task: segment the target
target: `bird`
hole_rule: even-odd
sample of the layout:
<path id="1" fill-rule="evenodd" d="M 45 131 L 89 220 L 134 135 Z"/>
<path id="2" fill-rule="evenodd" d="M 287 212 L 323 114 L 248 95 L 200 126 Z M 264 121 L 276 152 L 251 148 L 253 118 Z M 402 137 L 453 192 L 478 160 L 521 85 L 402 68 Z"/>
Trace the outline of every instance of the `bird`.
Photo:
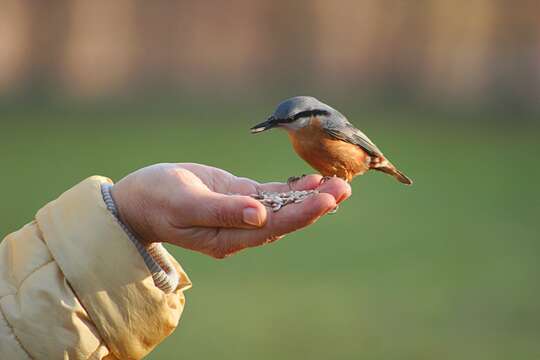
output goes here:
<path id="1" fill-rule="evenodd" d="M 364 133 L 349 122 L 339 111 L 311 96 L 295 96 L 281 102 L 267 120 L 256 125 L 251 128 L 251 133 L 256 134 L 270 129 L 277 128 L 285 129 L 296 153 L 306 162 L 323 176 L 321 182 L 333 177 L 338 177 L 350 183 L 354 177 L 361 175 L 372 169 L 391 175 L 402 184 L 410 185 L 414 182 L 389 161 L 380 150 Z M 288 182 L 294 182 L 301 177 L 291 177 Z"/>

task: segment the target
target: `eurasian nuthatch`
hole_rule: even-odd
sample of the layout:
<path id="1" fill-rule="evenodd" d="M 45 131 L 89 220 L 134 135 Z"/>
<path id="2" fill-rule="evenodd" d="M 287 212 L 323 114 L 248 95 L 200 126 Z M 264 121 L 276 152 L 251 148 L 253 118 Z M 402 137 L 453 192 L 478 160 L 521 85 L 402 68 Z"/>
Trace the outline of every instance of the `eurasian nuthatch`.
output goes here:
<path id="1" fill-rule="evenodd" d="M 361 175 L 371 169 L 390 174 L 400 182 L 408 185 L 412 184 L 412 180 L 402 173 L 390 162 L 386 158 L 379 149 L 364 133 L 353 126 L 340 112 L 312 97 L 304 96 L 298 96 L 286 100 L 280 103 L 272 115 L 265 121 L 251 128 L 251 133 L 257 133 L 277 127 L 286 129 L 290 139 L 297 154 L 325 177 L 337 176 L 349 182 L 357 175 Z"/>

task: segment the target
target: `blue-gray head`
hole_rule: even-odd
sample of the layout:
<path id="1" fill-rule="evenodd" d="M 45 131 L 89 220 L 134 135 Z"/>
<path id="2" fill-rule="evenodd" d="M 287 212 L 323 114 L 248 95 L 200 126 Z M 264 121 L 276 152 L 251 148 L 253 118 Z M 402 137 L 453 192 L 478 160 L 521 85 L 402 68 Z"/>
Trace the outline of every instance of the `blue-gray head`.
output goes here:
<path id="1" fill-rule="evenodd" d="M 271 116 L 265 121 L 251 128 L 251 133 L 258 133 L 276 127 L 282 127 L 291 130 L 295 130 L 307 125 L 313 116 L 318 116 L 326 118 L 337 117 L 343 117 L 338 111 L 314 98 L 309 96 L 296 96 L 281 102 Z"/>

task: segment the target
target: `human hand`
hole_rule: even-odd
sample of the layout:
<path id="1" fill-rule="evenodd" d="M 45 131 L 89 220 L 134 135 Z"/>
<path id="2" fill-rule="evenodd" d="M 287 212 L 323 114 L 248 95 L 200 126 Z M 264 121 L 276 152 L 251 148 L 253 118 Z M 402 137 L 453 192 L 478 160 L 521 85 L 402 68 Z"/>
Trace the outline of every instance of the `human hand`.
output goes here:
<path id="1" fill-rule="evenodd" d="M 262 245 L 276 240 L 289 233 L 309 225 L 334 208 L 339 203 L 351 195 L 351 187 L 344 181 L 335 177 L 319 186 L 321 175 L 311 175 L 304 177 L 293 185 L 294 190 L 306 190 L 318 188 L 319 192 L 308 197 L 302 203 L 287 205 L 275 213 L 248 195 L 264 191 L 284 192 L 290 190 L 286 183 L 271 183 L 261 184 L 246 178 L 237 177 L 221 169 L 193 163 L 158 164 L 141 169 L 129 175 L 114 185 L 111 192 L 117 206 L 121 220 L 133 230 L 143 244 L 147 245 L 153 242 L 166 242 L 209 255 L 216 258 L 223 258 L 243 249 Z"/>

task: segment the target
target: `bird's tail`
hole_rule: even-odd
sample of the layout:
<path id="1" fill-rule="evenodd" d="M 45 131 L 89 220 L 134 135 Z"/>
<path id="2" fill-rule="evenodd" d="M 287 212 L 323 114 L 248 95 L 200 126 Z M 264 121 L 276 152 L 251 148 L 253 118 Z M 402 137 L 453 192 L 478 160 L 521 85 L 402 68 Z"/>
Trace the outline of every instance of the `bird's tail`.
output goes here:
<path id="1" fill-rule="evenodd" d="M 413 183 L 412 179 L 411 179 L 403 173 L 400 171 L 396 169 L 394 169 L 395 171 L 392 175 L 400 182 L 407 185 L 412 185 Z"/>
<path id="2" fill-rule="evenodd" d="M 392 164 L 387 160 L 383 158 L 378 161 L 373 161 L 371 167 L 372 169 L 386 173 L 392 176 L 397 180 L 402 183 L 408 185 L 412 185 L 414 181 L 400 171 Z"/>

